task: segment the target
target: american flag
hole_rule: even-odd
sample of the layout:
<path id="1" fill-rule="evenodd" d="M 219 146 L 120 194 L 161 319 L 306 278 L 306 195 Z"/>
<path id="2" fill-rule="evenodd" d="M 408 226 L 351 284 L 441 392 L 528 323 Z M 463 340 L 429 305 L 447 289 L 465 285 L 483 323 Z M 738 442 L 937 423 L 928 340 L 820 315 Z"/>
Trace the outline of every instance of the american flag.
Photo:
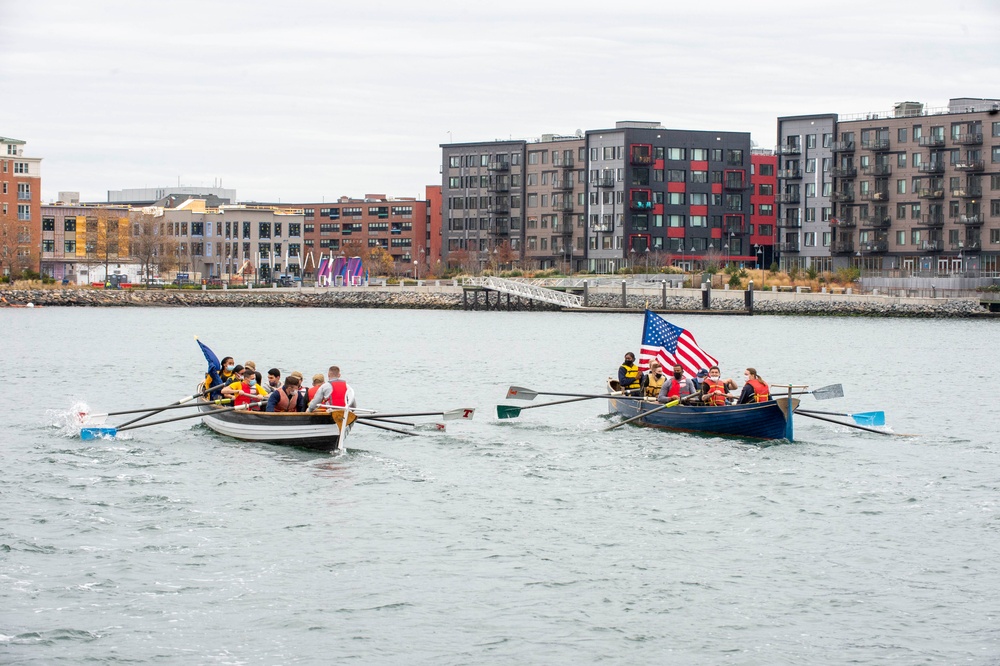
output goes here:
<path id="1" fill-rule="evenodd" d="M 700 348 L 691 333 L 685 329 L 674 326 L 648 309 L 645 314 L 645 323 L 639 358 L 639 367 L 642 372 L 647 371 L 649 362 L 654 359 L 659 360 L 664 367 L 665 372 L 669 375 L 673 364 L 681 364 L 686 376 L 694 378 L 700 368 L 707 368 L 717 364 L 717 360 Z"/>

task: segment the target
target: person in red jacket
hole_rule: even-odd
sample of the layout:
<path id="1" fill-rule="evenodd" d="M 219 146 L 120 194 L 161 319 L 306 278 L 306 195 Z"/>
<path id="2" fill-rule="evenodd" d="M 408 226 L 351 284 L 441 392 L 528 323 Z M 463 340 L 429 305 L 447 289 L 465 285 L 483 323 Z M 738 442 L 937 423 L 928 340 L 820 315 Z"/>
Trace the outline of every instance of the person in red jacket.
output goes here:
<path id="1" fill-rule="evenodd" d="M 348 406 L 353 401 L 353 391 L 340 375 L 340 370 L 338 366 L 331 366 L 328 371 L 328 382 L 322 385 L 308 404 L 308 411 L 312 412 L 322 405 L 334 408 L 340 408 Z"/>

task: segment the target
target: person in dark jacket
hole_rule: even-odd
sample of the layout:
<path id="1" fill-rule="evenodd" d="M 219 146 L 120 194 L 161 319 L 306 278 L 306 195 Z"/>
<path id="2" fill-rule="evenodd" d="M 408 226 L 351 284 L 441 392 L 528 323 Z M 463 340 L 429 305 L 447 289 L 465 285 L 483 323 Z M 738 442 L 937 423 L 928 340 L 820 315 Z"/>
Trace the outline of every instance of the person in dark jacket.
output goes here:
<path id="1" fill-rule="evenodd" d="M 618 381 L 623 392 L 627 395 L 638 395 L 641 387 L 641 377 L 639 369 L 635 362 L 635 356 L 631 351 L 625 354 L 624 361 L 619 368 L 618 373 Z"/>

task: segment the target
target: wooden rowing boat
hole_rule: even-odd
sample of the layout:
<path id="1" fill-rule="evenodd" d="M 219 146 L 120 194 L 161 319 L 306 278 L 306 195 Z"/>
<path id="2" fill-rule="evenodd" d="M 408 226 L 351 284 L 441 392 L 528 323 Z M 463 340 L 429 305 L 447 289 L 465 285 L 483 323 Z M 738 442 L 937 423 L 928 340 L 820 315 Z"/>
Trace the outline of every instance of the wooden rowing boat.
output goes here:
<path id="1" fill-rule="evenodd" d="M 198 409 L 202 414 L 202 423 L 217 433 L 240 440 L 301 447 L 321 451 L 334 451 L 340 449 L 340 443 L 350 431 L 355 416 L 353 412 L 349 414 L 343 438 L 338 423 L 343 423 L 344 411 L 338 410 L 331 412 L 288 413 L 240 410 L 228 410 L 201 398 Z"/>
<path id="2" fill-rule="evenodd" d="M 638 417 L 635 424 L 674 431 L 765 440 L 782 439 L 793 440 L 793 414 L 799 403 L 799 399 L 789 396 L 775 398 L 763 403 L 717 406 L 693 406 L 679 405 L 659 410 L 646 416 L 639 416 L 663 406 L 653 400 L 618 399 L 609 397 L 610 412 L 621 414 L 626 419 Z M 615 382 L 609 382 L 609 392 L 621 395 L 620 391 L 613 391 Z"/>

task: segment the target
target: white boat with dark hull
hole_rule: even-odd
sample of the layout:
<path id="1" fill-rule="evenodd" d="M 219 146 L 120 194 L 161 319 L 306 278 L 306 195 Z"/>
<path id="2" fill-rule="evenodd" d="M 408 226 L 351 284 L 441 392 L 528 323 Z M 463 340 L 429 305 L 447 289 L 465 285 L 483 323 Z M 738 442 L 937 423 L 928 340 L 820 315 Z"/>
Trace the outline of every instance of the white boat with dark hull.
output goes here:
<path id="1" fill-rule="evenodd" d="M 227 409 L 202 400 L 198 408 L 202 415 L 202 423 L 217 433 L 240 440 L 300 447 L 323 451 L 334 451 L 341 447 L 341 427 L 337 424 L 343 422 L 344 411 L 299 413 L 269 412 Z M 348 421 L 353 424 L 355 413 L 349 412 Z M 348 423 L 345 434 L 349 433 L 352 426 Z"/>

